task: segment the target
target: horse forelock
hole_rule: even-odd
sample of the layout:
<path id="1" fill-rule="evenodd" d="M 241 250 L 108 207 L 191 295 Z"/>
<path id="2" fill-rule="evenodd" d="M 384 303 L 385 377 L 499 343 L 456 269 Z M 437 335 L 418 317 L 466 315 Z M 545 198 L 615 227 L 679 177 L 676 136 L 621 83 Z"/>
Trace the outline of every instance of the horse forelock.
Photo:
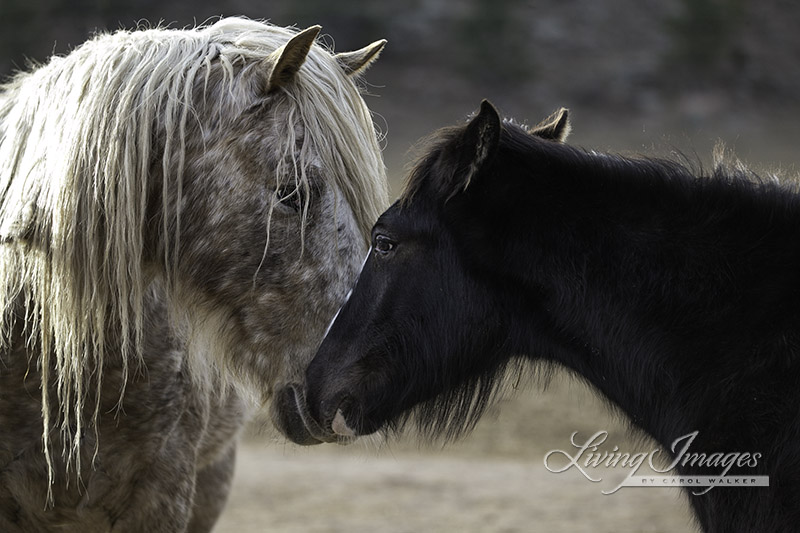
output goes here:
<path id="1" fill-rule="evenodd" d="M 290 159 L 298 161 L 305 165 L 318 164 L 322 167 L 324 177 L 330 180 L 344 196 L 347 203 L 352 209 L 365 243 L 368 243 L 372 225 L 388 204 L 388 192 L 386 188 L 385 170 L 372 117 L 353 81 L 344 75 L 329 53 L 320 48 L 311 51 L 289 96 L 297 111 L 291 117 L 300 122 L 306 137 L 310 139 L 309 150 L 300 152 Z M 286 145 L 290 152 L 293 145 Z"/>
<path id="2" fill-rule="evenodd" d="M 45 454 L 51 464 L 48 429 L 59 424 L 67 458 L 76 462 L 84 423 L 81 415 L 90 385 L 100 386 L 109 325 L 116 323 L 121 327 L 118 341 L 125 377 L 129 360 L 141 360 L 143 317 L 148 279 L 143 266 L 147 191 L 153 187 L 152 168 L 160 165 L 165 199 L 180 192 L 182 176 L 193 145 L 201 145 L 210 120 L 230 120 L 253 103 L 254 87 L 243 82 L 248 72 L 265 63 L 296 31 L 239 18 L 222 20 L 203 28 L 184 30 L 155 29 L 102 35 L 28 73 L 17 75 L 0 93 L 0 218 L 0 297 L 5 308 L 0 319 L 0 341 L 4 350 L 10 350 L 17 315 L 25 318 L 28 336 L 40 345 Z M 372 223 L 386 205 L 385 173 L 371 116 L 356 87 L 325 48 L 314 46 L 293 84 L 276 96 L 287 101 L 289 112 L 280 115 L 290 132 L 301 126 L 308 141 L 298 146 L 291 134 L 278 140 L 299 186 L 308 190 L 309 168 L 317 165 L 346 197 L 366 241 Z M 218 109 L 218 117 L 203 116 L 198 94 Z M 161 240 L 180 239 L 179 233 L 172 236 L 165 223 L 158 231 Z M 168 213 L 169 202 L 163 200 L 164 219 L 179 222 L 179 213 Z M 59 413 L 49 412 L 52 399 L 62 406 Z M 58 398 L 48 397 L 54 385 Z"/>

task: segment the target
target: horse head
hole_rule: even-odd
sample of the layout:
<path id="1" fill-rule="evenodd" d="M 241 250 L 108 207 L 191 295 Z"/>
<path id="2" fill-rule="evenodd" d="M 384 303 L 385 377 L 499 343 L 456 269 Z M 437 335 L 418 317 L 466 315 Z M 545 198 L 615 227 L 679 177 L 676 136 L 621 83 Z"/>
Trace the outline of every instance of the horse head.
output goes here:
<path id="1" fill-rule="evenodd" d="M 433 146 L 414 168 L 401 198 L 379 218 L 372 230 L 371 250 L 350 298 L 341 309 L 307 371 L 309 426 L 322 429 L 332 438 L 348 439 L 389 426 L 399 427 L 415 411 L 422 429 L 444 431 L 450 438 L 473 426 L 493 395 L 498 379 L 511 354 L 508 328 L 499 318 L 506 303 L 495 288 L 496 281 L 481 268 L 489 236 L 479 223 L 491 217 L 482 212 L 491 189 L 501 187 L 495 167 L 503 128 L 517 126 L 505 125 L 492 105 L 484 101 L 479 113 L 467 124 L 441 130 L 432 139 Z M 563 109 L 538 126 L 525 132 L 541 143 L 563 143 L 569 130 L 568 113 Z"/>
<path id="2" fill-rule="evenodd" d="M 66 433 L 80 434 L 83 405 L 94 405 L 91 391 L 101 386 L 104 361 L 121 360 L 123 384 L 133 363 L 141 361 L 153 308 L 165 308 L 177 349 L 184 350 L 193 381 L 197 386 L 247 385 L 258 400 L 266 400 L 291 383 L 303 383 L 303 372 L 327 326 L 352 283 L 368 245 L 369 227 L 386 204 L 385 172 L 374 124 L 357 87 L 357 78 L 378 56 L 386 41 L 378 41 L 356 52 L 335 54 L 317 43 L 318 25 L 300 32 L 235 17 L 193 30 L 156 29 L 101 35 L 31 73 L 19 75 L 6 89 L 0 114 L 0 157 L 9 163 L 0 173 L 0 236 L 3 242 L 2 297 L 7 310 L 0 331 L 10 336 L 17 316 L 26 317 L 30 334 L 41 346 L 40 367 L 54 368 L 55 376 L 43 372 L 42 389 L 45 421 L 50 404 L 57 401 Z M 282 401 L 272 404 L 275 423 L 295 441 L 311 442 L 315 440 L 287 429 Z M 14 311 L 13 301 L 20 301 L 24 311 Z"/>

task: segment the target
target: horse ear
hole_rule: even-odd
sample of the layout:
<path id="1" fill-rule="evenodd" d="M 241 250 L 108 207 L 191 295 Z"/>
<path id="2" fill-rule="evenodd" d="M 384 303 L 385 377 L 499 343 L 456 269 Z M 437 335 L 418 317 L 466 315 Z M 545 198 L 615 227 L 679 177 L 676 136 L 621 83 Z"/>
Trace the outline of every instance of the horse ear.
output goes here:
<path id="1" fill-rule="evenodd" d="M 493 156 L 499 143 L 501 127 L 501 119 L 495 107 L 487 100 L 483 100 L 479 112 L 469 123 L 463 133 L 460 144 L 461 160 L 460 169 L 465 169 L 463 190 L 467 189 L 475 176 L 480 172 L 483 167 Z"/>
<path id="2" fill-rule="evenodd" d="M 354 75 L 364 71 L 377 59 L 387 42 L 384 38 L 356 51 L 339 53 L 334 56 L 336 60 L 348 76 Z"/>
<path id="3" fill-rule="evenodd" d="M 563 143 L 566 139 L 571 131 L 571 126 L 568 109 L 562 107 L 557 111 L 538 125 L 528 130 L 529 134 L 545 139 Z"/>
<path id="4" fill-rule="evenodd" d="M 269 60 L 272 64 L 268 77 L 267 92 L 273 92 L 291 82 L 304 62 L 310 50 L 321 30 L 321 26 L 314 25 L 296 34 L 291 40 L 271 54 Z"/>

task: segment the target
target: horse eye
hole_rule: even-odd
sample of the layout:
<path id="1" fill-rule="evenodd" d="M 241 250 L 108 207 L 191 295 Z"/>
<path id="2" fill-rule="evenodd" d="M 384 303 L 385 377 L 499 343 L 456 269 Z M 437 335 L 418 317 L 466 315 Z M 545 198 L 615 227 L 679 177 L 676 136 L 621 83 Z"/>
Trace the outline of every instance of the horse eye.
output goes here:
<path id="1" fill-rule="evenodd" d="M 389 238 L 383 235 L 378 235 L 375 237 L 374 248 L 378 253 L 385 255 L 394 250 L 396 244 Z"/>
<path id="2" fill-rule="evenodd" d="M 299 189 L 293 186 L 284 186 L 286 187 L 281 187 L 276 190 L 276 195 L 278 202 L 298 212 L 301 210 L 300 193 Z"/>

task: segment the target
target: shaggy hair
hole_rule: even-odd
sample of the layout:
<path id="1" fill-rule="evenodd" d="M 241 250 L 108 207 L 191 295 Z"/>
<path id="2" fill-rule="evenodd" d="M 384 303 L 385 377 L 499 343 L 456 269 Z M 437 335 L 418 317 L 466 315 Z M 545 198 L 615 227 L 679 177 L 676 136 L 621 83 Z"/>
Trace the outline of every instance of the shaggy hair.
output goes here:
<path id="1" fill-rule="evenodd" d="M 140 360 L 143 331 L 143 301 L 151 276 L 145 272 L 148 191 L 159 191 L 164 224 L 157 232 L 162 244 L 168 281 L 175 266 L 180 230 L 180 198 L 189 141 L 204 138 L 198 107 L 216 109 L 217 117 L 205 117 L 204 124 L 231 120 L 247 108 L 253 88 L 241 83 L 247 72 L 277 59 L 276 53 L 296 32 L 257 21 L 233 18 L 195 29 L 179 30 L 155 29 L 99 35 L 64 57 L 57 57 L 29 73 L 19 74 L 0 91 L 0 230 L 0 297 L 5 311 L 0 316 L 0 343 L 8 351 L 16 321 L 24 322 L 27 342 L 42 355 L 35 365 L 40 369 L 45 452 L 53 481 L 49 429 L 59 425 L 68 461 L 77 461 L 84 421 L 81 414 L 90 391 L 101 387 L 108 343 L 118 344 L 126 380 L 133 361 Z M 286 124 L 286 137 L 277 148 L 285 166 L 275 174 L 288 177 L 297 193 L 308 194 L 310 168 L 322 164 L 351 207 L 365 240 L 386 199 L 384 168 L 370 114 L 347 75 L 325 49 L 313 47 L 291 87 L 282 89 L 293 105 Z M 294 137 L 301 124 L 305 135 L 302 142 Z M 108 338 L 117 325 L 120 337 Z M 54 400 L 61 412 L 50 412 Z M 48 397 L 53 385 L 58 398 Z M 163 183 L 157 183 L 154 176 L 163 174 Z M 93 414 L 97 420 L 99 393 Z"/>

